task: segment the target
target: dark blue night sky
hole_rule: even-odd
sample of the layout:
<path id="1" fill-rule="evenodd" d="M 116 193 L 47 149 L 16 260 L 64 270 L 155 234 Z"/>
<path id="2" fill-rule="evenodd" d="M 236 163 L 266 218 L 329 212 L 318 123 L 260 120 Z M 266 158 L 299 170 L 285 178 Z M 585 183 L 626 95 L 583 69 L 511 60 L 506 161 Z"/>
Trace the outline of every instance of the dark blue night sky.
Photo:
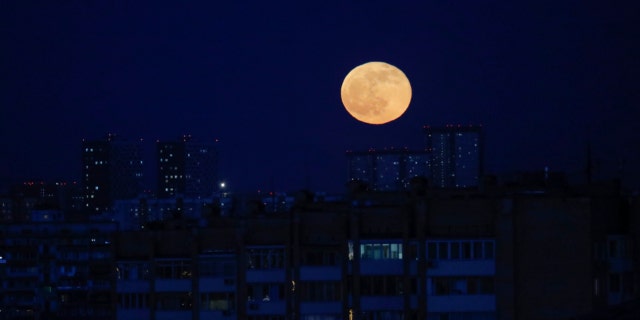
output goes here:
<path id="1" fill-rule="evenodd" d="M 156 139 L 173 139 L 187 132 L 202 141 L 220 140 L 222 174 L 232 189 L 249 191 L 271 189 L 288 191 L 310 186 L 312 190 L 343 191 L 346 178 L 346 150 L 392 147 L 424 148 L 423 125 L 483 124 L 486 134 L 486 172 L 551 169 L 576 173 L 585 170 L 587 140 L 592 140 L 595 170 L 603 175 L 621 174 L 637 187 L 640 179 L 640 120 L 640 14 L 639 5 L 616 4 L 605 1 L 532 1 L 525 4 L 508 1 L 358 1 L 228 1 L 225 5 L 215 1 L 1 1 L 0 6 L 0 106 L 0 177 L 3 181 L 79 179 L 81 138 L 96 139 L 110 132 L 131 139 L 143 138 L 151 155 Z M 385 61 L 402 69 L 412 82 L 413 96 L 410 108 L 401 119 L 383 126 L 364 125 L 351 118 L 341 104 L 339 92 L 342 79 L 353 67 L 372 60 Z M 153 164 L 145 174 L 154 177 Z"/>

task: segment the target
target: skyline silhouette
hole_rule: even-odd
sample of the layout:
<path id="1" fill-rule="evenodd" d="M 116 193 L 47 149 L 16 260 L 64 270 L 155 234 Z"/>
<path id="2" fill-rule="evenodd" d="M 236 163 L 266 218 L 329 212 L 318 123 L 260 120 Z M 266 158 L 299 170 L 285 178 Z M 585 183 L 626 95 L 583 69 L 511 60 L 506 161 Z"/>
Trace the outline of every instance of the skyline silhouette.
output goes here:
<path id="1" fill-rule="evenodd" d="M 635 128 L 640 96 L 637 79 L 640 70 L 636 57 L 640 54 L 640 29 L 635 21 L 639 4 L 586 3 L 582 5 L 533 3 L 426 3 L 374 1 L 365 5 L 358 2 L 336 4 L 204 3 L 181 4 L 162 1 L 150 7 L 137 3 L 122 5 L 110 3 L 4 3 L 0 15 L 5 50 L 0 53 L 1 79 L 5 85 L 0 96 L 0 144 L 5 151 L 0 158 L 0 181 L 19 182 L 25 179 L 72 180 L 80 178 L 80 144 L 83 139 L 95 139 L 111 132 L 130 139 L 167 140 L 187 133 L 206 141 L 220 140 L 221 170 L 232 189 L 252 191 L 273 187 L 284 191 L 309 186 L 313 190 L 343 191 L 346 174 L 346 150 L 397 148 L 422 149 L 424 145 L 423 125 L 482 124 L 486 132 L 485 172 L 494 173 L 550 169 L 572 173 L 585 171 L 588 144 L 591 148 L 594 173 L 630 181 L 637 190 L 640 179 L 640 138 Z M 413 96 L 407 112 L 397 120 L 382 126 L 363 125 L 350 117 L 340 102 L 340 85 L 350 69 L 368 61 L 387 61 L 404 71 L 412 84 Z"/>

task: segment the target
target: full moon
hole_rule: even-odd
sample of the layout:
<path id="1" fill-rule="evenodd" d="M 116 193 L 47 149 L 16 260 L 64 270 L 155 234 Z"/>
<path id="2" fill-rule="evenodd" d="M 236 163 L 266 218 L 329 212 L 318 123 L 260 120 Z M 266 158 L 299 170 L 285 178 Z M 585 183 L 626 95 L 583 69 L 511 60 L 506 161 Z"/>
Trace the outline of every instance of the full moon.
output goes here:
<path id="1" fill-rule="evenodd" d="M 411 86 L 407 77 L 400 69 L 384 62 L 369 62 L 358 66 L 349 72 L 342 83 L 341 92 L 341 98 L 344 106 L 351 116 L 362 122 L 379 125 L 393 121 L 400 117 L 408 109 L 412 94 Z"/>

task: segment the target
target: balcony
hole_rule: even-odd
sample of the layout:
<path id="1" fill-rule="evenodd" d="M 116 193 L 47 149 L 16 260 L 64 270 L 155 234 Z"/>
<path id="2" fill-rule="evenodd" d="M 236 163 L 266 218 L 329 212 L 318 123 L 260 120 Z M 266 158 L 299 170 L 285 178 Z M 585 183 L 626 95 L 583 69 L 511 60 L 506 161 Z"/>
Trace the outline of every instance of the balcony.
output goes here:
<path id="1" fill-rule="evenodd" d="M 319 281 L 342 280 L 342 270 L 340 266 L 301 266 L 300 269 L 300 280 L 315 281 Z"/>
<path id="2" fill-rule="evenodd" d="M 206 278 L 202 277 L 198 279 L 200 288 L 207 288 L 208 290 L 215 291 L 226 292 L 231 290 L 235 291 L 236 286 L 235 283 L 235 277 L 229 277 L 221 278 L 223 277 L 211 278 Z"/>
<path id="3" fill-rule="evenodd" d="M 342 301 L 323 301 L 321 302 L 300 302 L 300 313 L 303 314 L 340 314 L 342 311 Z"/>
<path id="4" fill-rule="evenodd" d="M 166 291 L 164 292 L 173 291 L 183 291 L 187 292 L 192 291 L 191 287 L 192 281 L 191 279 L 156 279 L 155 282 L 155 288 L 157 292 Z"/>
<path id="5" fill-rule="evenodd" d="M 117 292 L 150 292 L 150 282 L 147 280 L 118 280 L 116 283 Z"/>
<path id="6" fill-rule="evenodd" d="M 491 276 L 495 275 L 495 260 L 429 260 L 428 263 L 427 275 L 432 276 L 452 276 L 456 275 L 475 276 Z"/>
<path id="7" fill-rule="evenodd" d="M 156 315 L 155 319 L 158 320 L 191 320 L 192 318 L 192 311 L 156 311 Z"/>
<path id="8" fill-rule="evenodd" d="M 250 315 L 285 315 L 286 305 L 284 300 L 275 300 L 277 301 L 271 300 L 273 301 L 251 301 L 247 302 L 247 314 Z"/>
<path id="9" fill-rule="evenodd" d="M 361 260 L 360 265 L 360 273 L 363 275 L 403 275 L 403 260 L 396 259 L 380 260 L 370 260 Z"/>
<path id="10" fill-rule="evenodd" d="M 363 311 L 380 310 L 402 310 L 404 306 L 404 300 L 403 296 L 362 296 L 360 302 L 361 300 L 361 307 Z"/>
<path id="11" fill-rule="evenodd" d="M 246 273 L 246 281 L 254 283 L 269 282 L 285 282 L 285 273 L 284 269 L 248 269 Z"/>
<path id="12" fill-rule="evenodd" d="M 116 314 L 116 318 L 120 320 L 131 320 L 150 319 L 150 309 L 118 309 Z"/>
<path id="13" fill-rule="evenodd" d="M 427 296 L 427 308 L 428 312 L 489 312 L 496 311 L 496 302 L 495 295 L 449 295 L 445 296 Z"/>

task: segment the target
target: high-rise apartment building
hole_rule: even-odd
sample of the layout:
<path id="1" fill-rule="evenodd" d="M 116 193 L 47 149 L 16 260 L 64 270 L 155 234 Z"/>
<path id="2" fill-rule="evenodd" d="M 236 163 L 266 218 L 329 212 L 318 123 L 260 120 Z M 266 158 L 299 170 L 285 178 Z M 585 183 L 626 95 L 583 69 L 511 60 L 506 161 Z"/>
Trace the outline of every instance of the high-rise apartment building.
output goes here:
<path id="1" fill-rule="evenodd" d="M 108 134 L 103 140 L 82 141 L 82 177 L 85 201 L 85 209 L 93 213 L 101 213 L 109 209 L 114 200 L 129 199 L 137 196 L 142 190 L 143 166 L 141 142 L 124 141 L 119 139 L 113 134 Z"/>
<path id="2" fill-rule="evenodd" d="M 347 154 L 349 165 L 349 180 L 359 180 L 367 183 L 370 189 L 378 191 L 386 191 L 403 190 L 407 188 L 411 179 L 418 176 L 425 177 L 430 176 L 428 160 L 429 154 L 425 151 L 411 151 L 404 149 L 379 150 L 374 150 L 354 152 L 350 151 Z"/>
<path id="3" fill-rule="evenodd" d="M 465 188 L 478 186 L 479 180 L 483 172 L 483 136 L 482 127 L 477 125 L 466 126 L 456 125 L 448 125 L 444 127 L 435 127 L 425 126 L 426 140 L 427 148 L 430 152 L 430 159 L 429 163 L 430 167 L 432 185 L 436 187 L 449 188 Z"/>
<path id="4" fill-rule="evenodd" d="M 218 175 L 218 158 L 217 149 L 214 143 L 205 143 L 193 141 L 191 135 L 185 135 L 175 141 L 157 142 L 158 176 L 158 191 L 157 196 L 160 198 L 174 197 L 180 195 L 186 197 L 209 197 L 216 190 Z"/>

